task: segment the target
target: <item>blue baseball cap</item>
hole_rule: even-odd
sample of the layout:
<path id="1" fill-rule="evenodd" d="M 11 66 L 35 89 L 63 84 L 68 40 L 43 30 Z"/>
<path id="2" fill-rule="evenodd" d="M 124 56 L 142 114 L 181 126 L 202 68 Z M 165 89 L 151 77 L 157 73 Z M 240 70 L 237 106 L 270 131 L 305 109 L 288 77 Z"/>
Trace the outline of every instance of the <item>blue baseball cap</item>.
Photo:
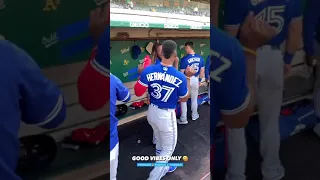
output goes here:
<path id="1" fill-rule="evenodd" d="M 131 50 L 132 51 L 132 55 L 133 59 L 138 59 L 138 58 L 141 53 L 141 49 L 138 45 L 134 45 Z"/>

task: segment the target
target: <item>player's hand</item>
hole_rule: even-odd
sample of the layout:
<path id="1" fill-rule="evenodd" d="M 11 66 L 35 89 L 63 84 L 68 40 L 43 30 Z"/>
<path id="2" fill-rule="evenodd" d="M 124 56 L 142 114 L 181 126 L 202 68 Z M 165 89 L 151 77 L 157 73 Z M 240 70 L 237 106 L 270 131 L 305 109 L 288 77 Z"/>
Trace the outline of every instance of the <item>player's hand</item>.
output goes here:
<path id="1" fill-rule="evenodd" d="M 176 56 L 175 55 L 174 63 L 178 63 L 177 64 L 179 63 L 179 58 Z"/>
<path id="2" fill-rule="evenodd" d="M 196 72 L 194 69 L 189 66 L 188 66 L 185 71 L 185 75 L 188 77 L 189 77 L 193 76 Z"/>
<path id="3" fill-rule="evenodd" d="M 289 73 L 291 73 L 292 69 L 292 66 L 289 64 L 285 64 L 284 67 L 284 73 L 286 77 Z"/>
<path id="4" fill-rule="evenodd" d="M 317 63 L 317 59 L 315 57 L 311 56 L 306 56 L 306 64 L 311 67 L 314 67 Z"/>
<path id="5" fill-rule="evenodd" d="M 253 50 L 255 50 L 273 38 L 276 34 L 276 29 L 268 24 L 268 23 L 262 20 L 259 20 L 255 19 L 254 13 L 250 12 L 246 18 L 240 30 L 240 41 L 244 46 Z"/>
<path id="6" fill-rule="evenodd" d="M 179 63 L 179 59 L 176 55 L 173 63 L 173 66 L 177 69 L 178 69 Z"/>
<path id="7" fill-rule="evenodd" d="M 108 2 L 107 5 L 104 6 L 103 9 L 99 7 L 95 9 L 90 12 L 89 31 L 94 40 L 95 41 L 97 42 L 100 37 L 109 25 L 110 19 L 109 21 L 109 16 L 110 12 Z"/>
<path id="8" fill-rule="evenodd" d="M 144 69 L 144 68 L 143 64 L 139 64 L 138 67 L 138 73 L 141 74 Z"/>

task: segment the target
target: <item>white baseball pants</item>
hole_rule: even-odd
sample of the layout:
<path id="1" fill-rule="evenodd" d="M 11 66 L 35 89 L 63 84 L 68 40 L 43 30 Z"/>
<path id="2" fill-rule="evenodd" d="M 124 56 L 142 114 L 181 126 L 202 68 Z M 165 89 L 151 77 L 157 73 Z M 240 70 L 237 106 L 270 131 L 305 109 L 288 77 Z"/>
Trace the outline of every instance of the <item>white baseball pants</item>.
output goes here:
<path id="1" fill-rule="evenodd" d="M 284 81 L 284 64 L 282 58 L 281 50 L 275 50 L 270 46 L 264 46 L 257 51 L 257 62 L 256 66 L 257 76 L 257 101 L 260 125 L 260 152 L 263 159 L 262 166 L 262 173 L 265 180 L 280 180 L 284 175 L 284 169 L 279 158 L 280 141 L 279 118 L 282 100 Z M 245 180 L 245 170 L 247 151 L 245 136 L 245 130 L 243 129 L 228 129 L 228 143 L 229 165 L 226 177 L 226 180 Z"/>
<path id="2" fill-rule="evenodd" d="M 156 141 L 156 146 L 157 156 L 164 156 L 171 157 L 175 149 L 177 141 L 177 135 L 178 135 L 175 109 L 161 109 L 156 106 L 157 105 L 150 104 L 148 108 L 147 117 L 148 122 L 152 126 L 154 133 Z M 169 166 L 163 166 L 159 167 L 155 167 L 150 173 L 148 180 L 159 180 L 168 172 L 169 168 Z M 164 163 L 163 161 L 159 161 L 156 163 Z"/>
<path id="3" fill-rule="evenodd" d="M 110 152 L 110 180 L 116 180 L 117 174 L 118 163 L 119 149 L 119 142 Z"/>
<path id="4" fill-rule="evenodd" d="M 194 120 L 198 118 L 199 117 L 198 110 L 198 102 L 199 84 L 199 78 L 194 76 L 193 75 L 190 79 L 190 93 L 191 103 L 192 119 Z M 187 121 L 187 102 L 181 102 L 181 115 L 180 120 L 183 121 Z"/>

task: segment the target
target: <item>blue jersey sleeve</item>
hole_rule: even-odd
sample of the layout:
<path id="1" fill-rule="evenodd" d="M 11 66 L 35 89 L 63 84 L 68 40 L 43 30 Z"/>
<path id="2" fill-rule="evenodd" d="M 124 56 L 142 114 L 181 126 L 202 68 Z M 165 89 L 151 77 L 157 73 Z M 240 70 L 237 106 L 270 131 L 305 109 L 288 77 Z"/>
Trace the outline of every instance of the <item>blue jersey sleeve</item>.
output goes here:
<path id="1" fill-rule="evenodd" d="M 203 57 L 201 55 L 200 60 L 199 69 L 200 67 L 200 69 L 204 67 L 205 67 L 205 65 Z"/>
<path id="2" fill-rule="evenodd" d="M 208 79 L 209 79 L 210 73 L 210 60 L 211 62 L 210 54 L 207 58 L 206 62 L 205 71 L 205 78 Z"/>
<path id="3" fill-rule="evenodd" d="M 140 83 L 142 86 L 147 87 L 148 87 L 148 82 L 147 75 L 149 71 L 149 68 L 152 66 L 148 66 L 147 68 L 143 70 L 140 76 L 140 80 L 139 78 L 138 83 Z"/>
<path id="4" fill-rule="evenodd" d="M 307 55 L 309 56 L 313 56 L 315 55 L 314 44 L 314 36 L 316 29 L 317 24 L 320 22 L 320 11 L 316 8 L 319 7 L 320 7 L 320 1 L 318 0 L 308 0 L 306 6 L 306 8 L 304 12 L 303 21 L 303 33 L 304 49 Z"/>
<path id="5" fill-rule="evenodd" d="M 182 82 L 179 87 L 179 98 L 183 98 L 187 96 L 188 94 L 188 86 L 187 82 L 188 84 L 186 77 L 182 74 L 181 73 L 181 78 Z"/>
<path id="6" fill-rule="evenodd" d="M 187 68 L 187 64 L 186 59 L 184 56 L 181 60 L 180 65 L 180 70 L 185 70 Z"/>
<path id="7" fill-rule="evenodd" d="M 44 77 L 39 67 L 29 55 L 20 48 L 16 47 L 16 53 L 18 61 L 19 66 L 20 78 L 19 86 L 21 97 L 20 103 L 20 107 L 22 119 L 25 123 L 30 124 L 37 125 L 46 128 L 55 128 L 59 125 L 65 120 L 66 114 L 66 106 L 62 95 L 58 87 L 53 83 Z"/>
<path id="8" fill-rule="evenodd" d="M 101 67 L 102 70 L 105 70 L 101 72 L 108 71 L 110 68 L 110 32 L 109 28 L 106 28 L 106 29 L 103 33 L 98 41 L 98 46 L 97 53 L 95 59 Z"/>
<path id="9" fill-rule="evenodd" d="M 303 5 L 302 0 L 293 0 L 289 1 L 289 8 L 288 8 L 290 13 L 291 21 L 294 20 L 303 18 L 302 17 L 303 9 Z"/>
<path id="10" fill-rule="evenodd" d="M 116 89 L 117 93 L 117 99 L 118 101 L 127 102 L 131 99 L 131 95 L 129 89 L 126 87 L 124 85 L 118 77 L 114 76 L 115 82 Z"/>
<path id="11" fill-rule="evenodd" d="M 240 25 L 248 13 L 248 5 L 247 0 L 225 0 L 224 3 L 224 20 L 225 26 L 240 26 Z"/>
<path id="12" fill-rule="evenodd" d="M 241 111 L 246 108 L 249 102 L 250 98 L 249 93 L 246 82 L 246 67 L 245 63 L 246 61 L 244 53 L 242 48 L 240 44 L 234 39 L 232 46 L 232 50 L 229 52 L 231 56 L 228 56 L 232 59 L 229 59 L 214 52 L 211 56 L 211 60 L 212 64 L 211 66 L 212 74 L 211 78 L 212 87 L 214 87 L 214 94 L 211 96 L 215 96 L 215 98 L 222 114 L 229 115 L 235 114 Z M 215 47 L 210 47 L 214 50 Z"/>

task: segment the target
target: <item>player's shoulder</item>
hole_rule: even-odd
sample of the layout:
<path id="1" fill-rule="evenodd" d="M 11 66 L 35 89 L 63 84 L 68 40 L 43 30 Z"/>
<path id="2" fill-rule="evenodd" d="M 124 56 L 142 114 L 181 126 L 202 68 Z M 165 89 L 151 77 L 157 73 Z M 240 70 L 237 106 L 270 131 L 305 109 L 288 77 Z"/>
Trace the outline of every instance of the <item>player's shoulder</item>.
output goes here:
<path id="1" fill-rule="evenodd" d="M 29 54 L 24 50 L 19 47 L 13 43 L 7 40 L 0 40 L 0 58 L 1 60 L 7 62 L 2 64 L 14 65 L 15 67 L 22 68 L 38 68 L 38 66 L 37 64 Z"/>
<path id="2" fill-rule="evenodd" d="M 13 58 L 11 57 L 18 54 L 16 54 L 19 50 L 19 48 L 11 42 L 6 40 L 0 40 L 0 49 L 1 53 L 0 54 L 2 58 L 0 59 L 6 59 L 6 57 L 11 56 L 8 58 Z"/>
<path id="3" fill-rule="evenodd" d="M 188 54 L 182 57 L 187 60 L 188 59 L 194 56 L 191 55 L 193 54 Z"/>
<path id="4" fill-rule="evenodd" d="M 157 66 L 161 65 L 159 64 L 161 63 L 157 64 L 153 64 L 148 66 L 143 70 L 145 73 L 149 73 L 155 70 Z"/>
<path id="5" fill-rule="evenodd" d="M 203 59 L 203 57 L 199 54 L 195 54 L 196 57 Z"/>
<path id="6" fill-rule="evenodd" d="M 110 74 L 110 81 L 112 84 L 115 83 L 119 82 L 121 80 L 119 78 L 111 73 Z"/>
<path id="7" fill-rule="evenodd" d="M 123 82 L 120 80 L 121 79 L 111 73 L 110 74 L 110 86 L 114 88 L 122 86 L 124 86 Z"/>
<path id="8" fill-rule="evenodd" d="M 181 61 L 183 61 L 189 58 L 189 54 L 185 55 L 181 58 Z"/>
<path id="9" fill-rule="evenodd" d="M 242 49 L 242 47 L 238 40 L 234 37 L 223 31 L 215 27 L 213 27 L 212 29 L 211 27 L 210 38 L 211 36 L 210 41 L 211 55 L 219 54 L 220 55 L 231 58 L 234 54 L 235 51 L 234 50 Z"/>

